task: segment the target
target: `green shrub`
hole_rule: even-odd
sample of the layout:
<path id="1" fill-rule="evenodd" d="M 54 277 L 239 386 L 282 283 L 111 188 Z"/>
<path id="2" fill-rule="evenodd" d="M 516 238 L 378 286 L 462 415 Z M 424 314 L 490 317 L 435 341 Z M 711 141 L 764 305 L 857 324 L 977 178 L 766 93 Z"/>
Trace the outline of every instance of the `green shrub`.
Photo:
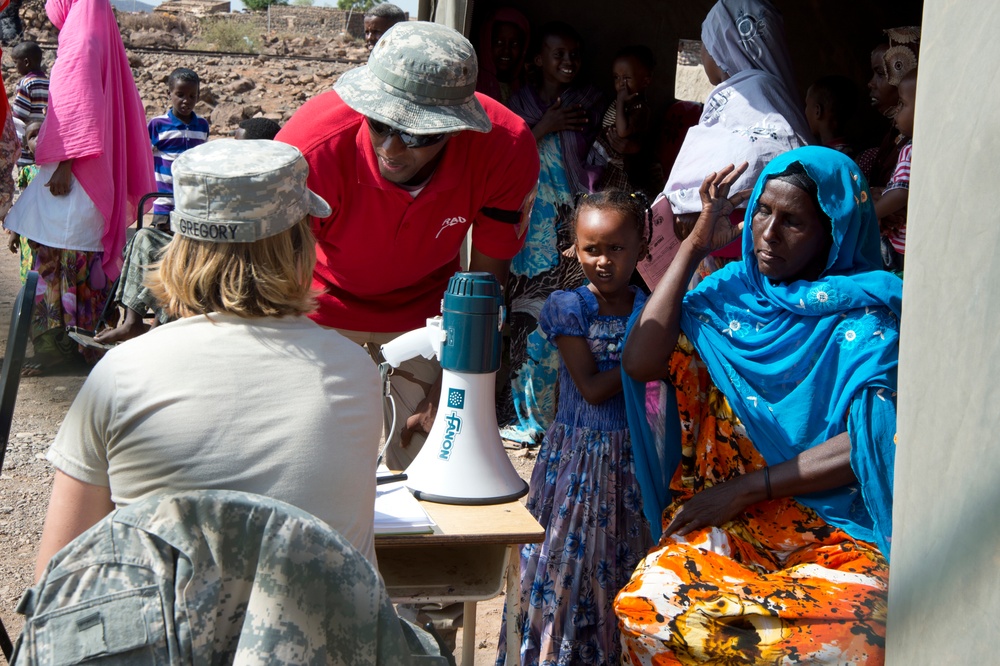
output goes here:
<path id="1" fill-rule="evenodd" d="M 259 53 L 259 37 L 255 34 L 259 31 L 253 24 L 230 20 L 224 17 L 218 18 L 206 19 L 201 22 L 198 38 L 189 45 L 193 49 L 217 50 L 221 52 L 240 53 Z"/>
<path id="2" fill-rule="evenodd" d="M 289 5 L 288 0 L 242 0 L 245 7 L 251 11 L 266 11 L 269 5 Z"/>

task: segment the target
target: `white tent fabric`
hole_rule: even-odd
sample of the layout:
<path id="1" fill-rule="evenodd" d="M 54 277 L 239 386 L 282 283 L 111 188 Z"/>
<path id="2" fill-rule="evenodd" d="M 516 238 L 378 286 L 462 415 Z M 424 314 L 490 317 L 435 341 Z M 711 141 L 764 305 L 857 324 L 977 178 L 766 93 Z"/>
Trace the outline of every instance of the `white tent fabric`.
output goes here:
<path id="1" fill-rule="evenodd" d="M 472 2 L 468 0 L 420 0 L 418 11 L 418 18 L 442 24 L 457 30 L 468 36 L 469 32 L 472 10 Z"/>
<path id="2" fill-rule="evenodd" d="M 1000 347 L 1000 215 L 996 196 L 1000 164 L 1000 122 L 996 113 L 1000 100 L 995 71 L 1000 58 L 1000 5 L 992 0 L 969 0 L 958 5 L 947 0 L 926 0 L 924 7 L 908 223 L 901 348 L 892 559 L 890 572 L 887 665 L 997 663 L 995 638 L 1000 630 L 1000 574 L 997 562 L 1000 545 Z"/>

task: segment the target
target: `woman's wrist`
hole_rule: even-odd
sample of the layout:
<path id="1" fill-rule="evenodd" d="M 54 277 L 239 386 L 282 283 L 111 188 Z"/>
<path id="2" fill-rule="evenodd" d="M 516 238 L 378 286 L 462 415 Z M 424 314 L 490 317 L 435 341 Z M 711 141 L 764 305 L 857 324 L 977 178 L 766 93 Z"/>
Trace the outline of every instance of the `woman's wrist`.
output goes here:
<path id="1" fill-rule="evenodd" d="M 699 246 L 690 235 L 682 241 L 675 259 L 688 260 L 692 265 L 692 270 L 706 258 L 710 254 L 712 250 Z"/>
<path id="2" fill-rule="evenodd" d="M 773 480 L 771 477 L 771 468 L 765 467 L 761 469 L 744 475 L 739 477 L 741 484 L 740 491 L 747 507 L 774 498 Z"/>

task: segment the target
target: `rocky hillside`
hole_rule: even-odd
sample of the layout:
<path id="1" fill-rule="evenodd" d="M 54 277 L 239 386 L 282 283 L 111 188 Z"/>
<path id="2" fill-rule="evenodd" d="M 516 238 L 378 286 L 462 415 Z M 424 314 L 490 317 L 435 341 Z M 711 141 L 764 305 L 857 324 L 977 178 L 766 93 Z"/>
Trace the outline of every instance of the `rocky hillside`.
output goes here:
<path id="1" fill-rule="evenodd" d="M 164 113 L 169 105 L 166 81 L 171 69 L 185 66 L 199 73 L 202 81 L 201 100 L 195 112 L 209 118 L 213 136 L 229 136 L 242 119 L 261 115 L 283 123 L 306 99 L 330 88 L 340 73 L 364 61 L 368 55 L 359 39 L 346 31 L 344 13 L 333 9 L 285 7 L 273 13 L 270 33 L 263 15 L 229 14 L 203 18 L 120 12 L 117 17 L 136 82 L 149 118 Z M 55 57 L 56 34 L 44 15 L 44 0 L 27 0 L 21 12 L 26 27 L 24 39 L 33 39 L 43 45 L 46 69 L 50 69 Z M 18 77 L 7 52 L 1 63 L 8 96 L 12 96 Z"/>

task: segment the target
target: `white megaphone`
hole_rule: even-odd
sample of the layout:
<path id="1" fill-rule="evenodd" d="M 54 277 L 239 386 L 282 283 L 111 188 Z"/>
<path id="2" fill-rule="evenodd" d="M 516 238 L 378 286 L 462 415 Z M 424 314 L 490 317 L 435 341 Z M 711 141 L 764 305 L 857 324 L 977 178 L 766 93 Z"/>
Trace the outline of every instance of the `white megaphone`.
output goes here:
<path id="1" fill-rule="evenodd" d="M 442 367 L 442 387 L 435 420 L 421 450 L 406 470 L 408 488 L 419 499 L 452 504 L 493 504 L 516 500 L 528 492 L 528 485 L 517 473 L 504 450 L 496 420 L 495 376 L 500 364 L 503 301 L 499 283 L 491 273 L 459 272 L 451 278 L 442 303 L 442 316 L 427 320 L 427 327 L 408 332 L 381 347 L 383 358 L 393 367 L 419 354 L 427 358 L 438 356 Z"/>

